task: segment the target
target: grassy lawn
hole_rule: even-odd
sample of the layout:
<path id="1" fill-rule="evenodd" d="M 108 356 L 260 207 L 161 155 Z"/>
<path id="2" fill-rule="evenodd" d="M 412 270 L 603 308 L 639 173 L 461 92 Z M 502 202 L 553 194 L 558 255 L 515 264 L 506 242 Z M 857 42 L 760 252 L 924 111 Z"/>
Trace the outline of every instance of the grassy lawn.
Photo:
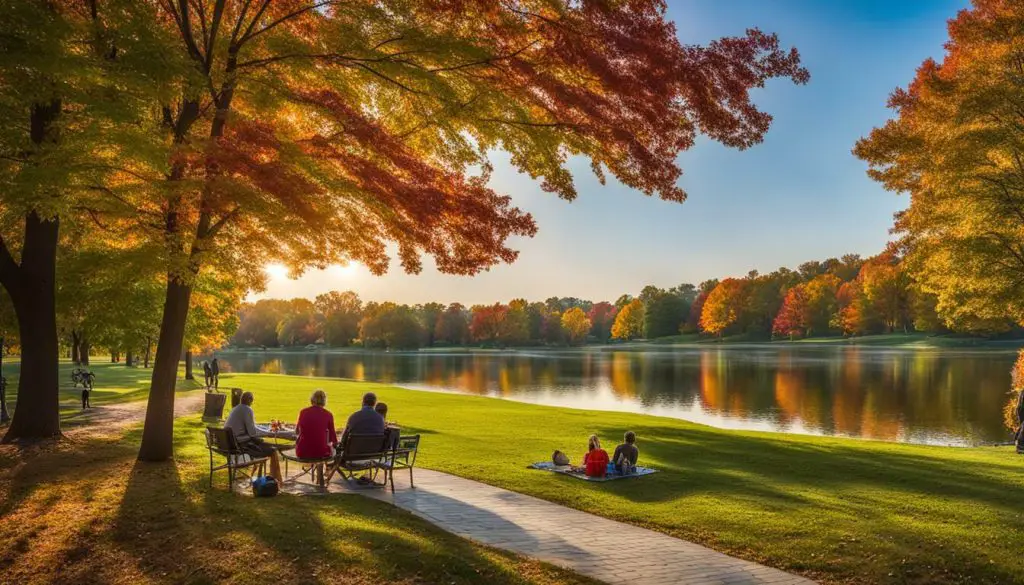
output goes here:
<path id="1" fill-rule="evenodd" d="M 339 425 L 358 404 L 361 393 L 373 389 L 389 404 L 392 418 L 408 430 L 424 434 L 421 464 L 703 543 L 718 550 L 832 583 L 1024 583 L 1024 459 L 1008 448 L 953 448 L 916 446 L 858 440 L 725 431 L 667 418 L 552 408 L 479 397 L 412 391 L 377 384 L 259 374 L 224 375 L 222 386 L 239 386 L 255 392 L 257 418 L 293 420 L 315 387 L 325 388 Z M 642 462 L 664 472 L 637 480 L 593 484 L 525 468 L 528 463 L 547 459 L 555 448 L 565 451 L 579 463 L 589 434 L 595 432 L 612 448 L 625 430 L 638 432 Z"/>
<path id="2" fill-rule="evenodd" d="M 137 428 L 120 437 L 67 441 L 21 452 L 12 446 L 0 446 L 0 563 L 4 583 L 43 584 L 242 584 L 369 583 L 520 584 L 591 583 L 572 573 L 475 544 L 444 532 L 399 509 L 358 496 L 288 497 L 257 500 L 227 493 L 225 472 L 219 472 L 215 489 L 207 488 L 207 459 L 198 418 L 192 417 L 176 422 L 176 463 L 147 465 L 135 461 L 140 435 Z"/>
<path id="3" fill-rule="evenodd" d="M 90 396 L 90 405 L 97 406 L 143 400 L 147 399 L 152 370 L 141 367 L 127 367 L 122 363 L 115 364 L 95 359 L 87 369 L 96 374 L 93 391 Z M 66 421 L 72 421 L 81 411 L 81 386 L 73 387 L 70 374 L 77 366 L 67 360 L 62 360 L 60 364 L 59 391 L 62 418 Z M 16 406 L 17 390 L 20 365 L 18 358 L 5 358 L 2 370 L 8 382 L 8 407 L 12 409 Z M 187 381 L 183 379 L 184 368 L 182 365 L 177 384 L 178 392 L 201 388 L 202 373 L 199 373 L 199 381 Z"/>

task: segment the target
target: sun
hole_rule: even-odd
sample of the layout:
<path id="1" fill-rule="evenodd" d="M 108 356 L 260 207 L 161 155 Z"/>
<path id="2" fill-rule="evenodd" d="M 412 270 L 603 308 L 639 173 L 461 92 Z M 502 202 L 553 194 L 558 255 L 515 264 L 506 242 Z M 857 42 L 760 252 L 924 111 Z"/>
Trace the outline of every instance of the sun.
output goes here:
<path id="1" fill-rule="evenodd" d="M 285 265 L 278 263 L 273 263 L 265 266 L 264 269 L 265 273 L 273 280 L 281 280 L 287 278 L 289 270 Z"/>

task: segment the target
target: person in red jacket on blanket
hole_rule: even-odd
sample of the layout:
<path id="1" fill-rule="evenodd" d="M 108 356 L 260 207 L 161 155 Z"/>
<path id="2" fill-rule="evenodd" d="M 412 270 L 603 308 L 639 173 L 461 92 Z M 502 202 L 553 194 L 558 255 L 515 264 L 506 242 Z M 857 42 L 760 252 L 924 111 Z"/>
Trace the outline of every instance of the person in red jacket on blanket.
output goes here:
<path id="1" fill-rule="evenodd" d="M 601 448 L 600 441 L 596 435 L 591 435 L 589 439 L 588 450 L 584 457 L 583 461 L 585 469 L 585 474 L 589 477 L 605 477 L 607 470 L 607 466 L 610 460 L 606 451 Z"/>

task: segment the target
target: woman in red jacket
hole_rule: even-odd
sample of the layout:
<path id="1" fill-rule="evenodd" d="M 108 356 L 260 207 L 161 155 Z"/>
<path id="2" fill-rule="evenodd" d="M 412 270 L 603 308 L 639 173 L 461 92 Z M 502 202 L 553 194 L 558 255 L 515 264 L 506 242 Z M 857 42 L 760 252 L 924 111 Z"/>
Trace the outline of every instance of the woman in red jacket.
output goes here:
<path id="1" fill-rule="evenodd" d="M 317 389 L 311 396 L 311 406 L 300 411 L 296 429 L 298 435 L 295 450 L 296 456 L 303 459 L 317 459 L 330 457 L 333 452 L 333 446 L 337 444 L 337 437 L 332 413 L 325 408 L 327 400 L 324 390 Z"/>
<path id="2" fill-rule="evenodd" d="M 591 435 L 589 439 L 588 448 L 588 452 L 583 459 L 586 475 L 589 477 L 605 477 L 607 470 L 607 466 L 610 460 L 606 451 L 602 449 L 597 435 Z"/>

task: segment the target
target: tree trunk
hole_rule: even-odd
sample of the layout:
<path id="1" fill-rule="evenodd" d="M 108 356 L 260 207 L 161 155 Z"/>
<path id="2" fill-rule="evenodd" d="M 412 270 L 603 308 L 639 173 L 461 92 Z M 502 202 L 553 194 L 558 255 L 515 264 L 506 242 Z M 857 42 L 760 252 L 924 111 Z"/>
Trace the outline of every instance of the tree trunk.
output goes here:
<path id="1" fill-rule="evenodd" d="M 183 341 L 191 293 L 191 287 L 174 276 L 169 276 L 161 325 L 153 371 L 141 447 L 138 458 L 143 461 L 165 461 L 172 457 L 174 407 L 174 390 Z"/>
<path id="2" fill-rule="evenodd" d="M 80 364 L 88 367 L 90 364 L 90 354 L 91 348 L 87 337 L 83 333 L 79 343 L 79 354 Z"/>
<path id="3" fill-rule="evenodd" d="M 10 419 L 6 403 L 6 378 L 3 377 L 2 370 L 3 363 L 5 338 L 0 337 L 0 424 L 4 424 L 9 423 Z"/>
<path id="4" fill-rule="evenodd" d="M 80 335 L 75 331 L 71 331 L 71 358 L 72 362 L 76 365 L 80 365 L 81 362 L 80 357 Z"/>
<path id="5" fill-rule="evenodd" d="M 150 337 L 146 337 L 146 344 L 144 358 L 144 367 L 148 369 L 150 365 L 151 353 L 152 341 Z"/>
<path id="6" fill-rule="evenodd" d="M 59 219 L 43 220 L 33 211 L 26 216 L 25 235 L 20 268 L 14 278 L 9 281 L 5 278 L 5 286 L 10 282 L 8 289 L 18 320 L 22 353 L 17 401 L 12 423 L 2 440 L 7 443 L 20 439 L 36 439 L 60 436 L 58 380 L 59 348 L 56 321 L 55 290 L 55 273 L 59 226 Z"/>
<path id="7" fill-rule="evenodd" d="M 134 351 L 129 349 L 130 350 L 126 350 L 125 363 L 126 367 L 131 367 L 135 364 Z"/>
<path id="8" fill-rule="evenodd" d="M 194 380 L 193 371 L 193 365 L 192 352 L 188 349 L 184 354 L 185 368 L 185 372 L 184 376 L 186 380 Z"/>

